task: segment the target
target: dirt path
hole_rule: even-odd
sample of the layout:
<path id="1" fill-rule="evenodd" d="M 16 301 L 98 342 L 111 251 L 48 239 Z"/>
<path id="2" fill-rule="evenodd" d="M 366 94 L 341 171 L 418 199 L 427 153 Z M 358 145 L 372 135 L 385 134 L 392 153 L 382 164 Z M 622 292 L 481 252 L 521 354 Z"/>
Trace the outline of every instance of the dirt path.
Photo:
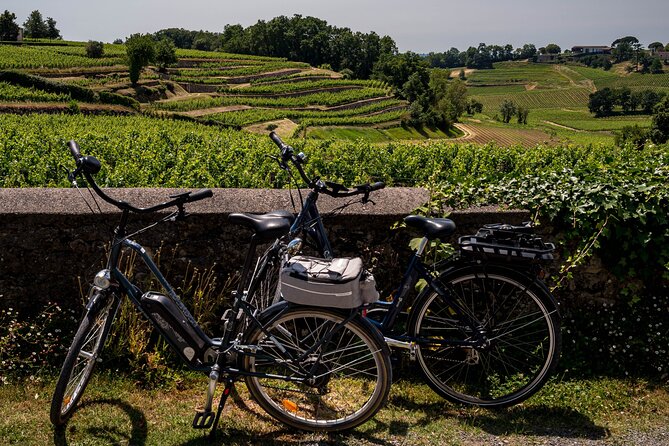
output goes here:
<path id="1" fill-rule="evenodd" d="M 268 126 L 273 125 L 272 124 L 277 126 L 273 131 L 277 133 L 280 137 L 285 138 L 291 137 L 295 131 L 298 126 L 296 123 L 288 119 L 281 119 L 283 120 L 278 120 L 259 123 L 244 127 L 244 129 L 250 132 L 255 133 L 266 135 L 268 132 Z"/>

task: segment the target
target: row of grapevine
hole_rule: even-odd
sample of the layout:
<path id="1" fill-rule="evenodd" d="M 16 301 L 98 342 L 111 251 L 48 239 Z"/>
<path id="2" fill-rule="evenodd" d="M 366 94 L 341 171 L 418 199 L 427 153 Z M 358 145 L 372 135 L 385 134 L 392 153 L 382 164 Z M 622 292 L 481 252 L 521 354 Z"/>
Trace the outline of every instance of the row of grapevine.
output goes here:
<path id="1" fill-rule="evenodd" d="M 281 107 L 334 106 L 371 98 L 388 96 L 387 90 L 375 88 L 361 88 L 363 89 L 348 90 L 331 93 L 324 92 L 295 97 L 268 98 L 260 97 L 217 96 L 153 103 L 152 108 L 171 111 L 187 111 L 232 105 L 248 105 L 258 107 Z"/>

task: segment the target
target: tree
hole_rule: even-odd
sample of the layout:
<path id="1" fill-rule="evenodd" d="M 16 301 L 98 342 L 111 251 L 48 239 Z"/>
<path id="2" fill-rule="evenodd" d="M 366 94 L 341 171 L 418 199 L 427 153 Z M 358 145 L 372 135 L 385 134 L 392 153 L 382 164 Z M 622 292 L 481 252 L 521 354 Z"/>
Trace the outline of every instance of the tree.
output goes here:
<path id="1" fill-rule="evenodd" d="M 56 22 L 53 18 L 49 17 L 48 16 L 46 23 L 47 29 L 47 33 L 46 37 L 50 39 L 60 39 L 62 38 L 60 32 L 56 27 Z"/>
<path id="2" fill-rule="evenodd" d="M 103 56 L 104 52 L 104 45 L 102 42 L 89 40 L 86 46 L 85 50 L 87 57 L 92 58 L 99 58 Z"/>
<path id="3" fill-rule="evenodd" d="M 26 37 L 35 38 L 44 38 L 48 37 L 48 25 L 44 21 L 41 14 L 37 9 L 31 12 L 28 18 L 24 24 L 24 33 Z"/>
<path id="4" fill-rule="evenodd" d="M 653 52 L 662 51 L 666 50 L 665 49 L 664 45 L 660 42 L 656 42 L 649 43 L 648 48 Z"/>
<path id="5" fill-rule="evenodd" d="M 649 69 L 651 74 L 659 74 L 663 73 L 663 67 L 662 63 L 658 57 L 654 57 L 650 65 Z"/>
<path id="6" fill-rule="evenodd" d="M 517 120 L 518 124 L 527 124 L 527 118 L 529 114 L 529 109 L 519 105 L 517 108 L 516 112 Z"/>
<path id="7" fill-rule="evenodd" d="M 663 144 L 669 140 L 669 97 L 665 97 L 662 101 L 657 104 L 654 109 L 654 113 L 652 119 L 652 125 L 650 131 L 650 137 L 653 142 L 657 144 Z"/>
<path id="8" fill-rule="evenodd" d="M 661 94 L 649 89 L 646 89 L 641 92 L 640 100 L 639 104 L 644 113 L 648 114 L 653 113 L 654 108 L 662 98 Z"/>
<path id="9" fill-rule="evenodd" d="M 537 50 L 534 44 L 524 44 L 522 48 L 518 48 L 515 50 L 515 54 L 517 59 L 529 59 L 533 57 L 537 54 Z"/>
<path id="10" fill-rule="evenodd" d="M 517 106 L 512 100 L 506 99 L 500 104 L 500 113 L 502 117 L 502 121 L 505 123 L 509 123 L 511 119 L 517 112 Z"/>
<path id="11" fill-rule="evenodd" d="M 601 90 L 595 92 L 589 95 L 589 100 L 588 105 L 589 111 L 597 117 L 602 117 L 611 115 L 617 99 L 616 97 L 616 93 L 608 87 L 606 87 Z"/>
<path id="12" fill-rule="evenodd" d="M 147 34 L 143 35 L 138 33 L 130 36 L 126 42 L 126 50 L 131 84 L 136 85 L 142 69 L 147 66 L 155 59 L 155 51 L 154 42 L 151 36 Z"/>
<path id="13" fill-rule="evenodd" d="M 155 61 L 158 65 L 161 71 L 165 71 L 166 67 L 170 65 L 176 64 L 178 60 L 176 54 L 176 50 L 175 46 L 171 40 L 167 38 L 163 38 L 155 44 Z"/>
<path id="14" fill-rule="evenodd" d="M 468 114 L 472 115 L 476 113 L 481 113 L 483 109 L 483 104 L 479 101 L 473 98 L 468 101 L 467 105 L 466 110 Z"/>
<path id="15" fill-rule="evenodd" d="M 619 131 L 615 133 L 615 144 L 620 147 L 622 147 L 626 144 L 630 144 L 634 147 L 640 150 L 643 149 L 649 135 L 649 131 L 636 125 L 631 126 L 625 126 Z"/>
<path id="16" fill-rule="evenodd" d="M 545 50 L 547 54 L 559 54 L 561 53 L 561 49 L 557 44 L 551 43 L 547 45 L 546 44 Z"/>
<path id="17" fill-rule="evenodd" d="M 19 29 L 19 25 L 15 22 L 16 18 L 15 14 L 5 10 L 3 14 L 0 17 L 0 41 L 15 41 L 18 39 Z"/>

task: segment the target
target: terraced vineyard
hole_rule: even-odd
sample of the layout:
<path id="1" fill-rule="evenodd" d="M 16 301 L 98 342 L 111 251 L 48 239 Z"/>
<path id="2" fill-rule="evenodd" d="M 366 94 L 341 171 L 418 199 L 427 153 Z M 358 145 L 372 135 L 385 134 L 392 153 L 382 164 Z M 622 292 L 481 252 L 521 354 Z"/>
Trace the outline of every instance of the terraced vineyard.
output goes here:
<path id="1" fill-rule="evenodd" d="M 285 59 L 193 50 L 177 50 L 178 64 L 162 72 L 152 67 L 143 71 L 138 87 L 131 87 L 125 62 L 125 45 L 104 45 L 104 57 L 94 59 L 86 57 L 85 42 L 63 42 L 55 45 L 43 44 L 14 46 L 0 44 L 0 70 L 15 70 L 48 78 L 47 88 L 0 82 L 0 106 L 3 112 L 69 112 L 134 114 L 140 111 L 155 116 L 199 121 L 262 133 L 274 128 L 283 136 L 318 137 L 362 137 L 371 141 L 392 138 L 436 138 L 453 137 L 442 132 L 416 132 L 398 126 L 409 105 L 393 96 L 390 87 L 382 82 L 343 79 L 341 74 Z M 529 145 L 560 140 L 611 141 L 613 132 L 627 125 L 649 126 L 649 117 L 644 115 L 603 119 L 594 117 L 587 111 L 588 95 L 600 88 L 628 86 L 633 89 L 651 88 L 669 92 L 669 74 L 644 75 L 622 73 L 621 69 L 606 71 L 575 65 L 557 65 L 522 62 L 496 63 L 493 70 L 467 70 L 468 94 L 483 104 L 482 114 L 464 120 L 465 141 Z M 495 121 L 503 100 L 510 100 L 530 111 L 528 125 L 502 125 Z M 53 83 L 70 86 L 70 90 L 53 87 Z"/>
<path id="2" fill-rule="evenodd" d="M 162 73 L 151 67 L 142 73 L 138 88 L 130 87 L 127 68 L 124 64 L 125 45 L 104 45 L 104 57 L 95 59 L 86 57 L 85 42 L 65 42 L 58 45 L 0 45 L 0 70 L 10 69 L 49 78 L 53 81 L 99 92 L 109 92 L 129 96 L 141 102 L 142 111 L 152 114 L 197 120 L 238 128 L 245 127 L 264 134 L 277 121 L 290 120 L 291 125 L 285 127 L 305 133 L 308 128 L 316 126 L 336 126 L 392 127 L 398 123 L 408 104 L 393 98 L 389 86 L 377 81 L 345 80 L 340 74 L 327 70 L 312 68 L 308 64 L 275 58 L 193 50 L 177 50 L 178 64 Z M 31 108 L 41 112 L 62 111 L 63 105 L 50 107 L 49 103 L 71 102 L 72 98 L 69 94 L 9 84 L 0 82 L 0 101 L 9 104 L 2 110 L 22 112 Z M 85 107 L 87 113 L 96 107 L 92 104 Z M 19 103 L 39 103 L 39 105 L 24 106 Z M 290 132 L 282 136 L 293 136 Z"/>

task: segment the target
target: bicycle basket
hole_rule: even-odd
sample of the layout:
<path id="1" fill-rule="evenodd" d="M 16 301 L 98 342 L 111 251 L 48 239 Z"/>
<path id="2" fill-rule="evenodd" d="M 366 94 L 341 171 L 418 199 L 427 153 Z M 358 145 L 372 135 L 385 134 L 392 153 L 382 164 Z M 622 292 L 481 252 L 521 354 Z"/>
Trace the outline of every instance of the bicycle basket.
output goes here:
<path id="1" fill-rule="evenodd" d="M 461 254 L 473 258 L 485 260 L 500 260 L 512 262 L 546 262 L 553 259 L 552 253 L 555 249 L 554 244 L 545 242 L 533 232 L 533 228 L 527 223 L 520 226 L 514 226 L 506 224 L 490 224 L 480 228 L 475 235 L 462 236 L 458 240 Z"/>

